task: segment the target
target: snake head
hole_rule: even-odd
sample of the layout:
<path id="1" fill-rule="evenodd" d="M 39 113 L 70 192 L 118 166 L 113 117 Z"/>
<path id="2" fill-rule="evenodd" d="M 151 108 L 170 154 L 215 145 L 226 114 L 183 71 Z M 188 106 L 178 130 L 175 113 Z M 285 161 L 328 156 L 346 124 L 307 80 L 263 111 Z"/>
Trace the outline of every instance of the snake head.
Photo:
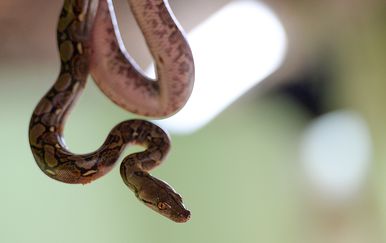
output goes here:
<path id="1" fill-rule="evenodd" d="M 136 189 L 136 194 L 137 198 L 143 202 L 147 206 L 153 210 L 166 217 L 176 222 L 180 223 L 187 222 L 190 218 L 190 211 L 186 209 L 183 203 L 181 196 L 169 185 L 163 181 L 153 177 L 146 172 L 135 172 L 134 175 L 142 178 L 140 185 L 137 184 Z"/>

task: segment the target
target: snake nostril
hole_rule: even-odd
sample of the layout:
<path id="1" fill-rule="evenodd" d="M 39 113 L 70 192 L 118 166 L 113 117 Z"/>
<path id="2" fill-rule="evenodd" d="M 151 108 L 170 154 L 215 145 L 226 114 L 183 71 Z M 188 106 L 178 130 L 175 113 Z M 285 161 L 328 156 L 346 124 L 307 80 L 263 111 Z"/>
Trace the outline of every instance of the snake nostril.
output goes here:
<path id="1" fill-rule="evenodd" d="M 185 211 L 181 213 L 180 212 L 180 217 L 183 222 L 185 222 L 189 220 L 191 215 L 190 211 L 188 210 Z"/>

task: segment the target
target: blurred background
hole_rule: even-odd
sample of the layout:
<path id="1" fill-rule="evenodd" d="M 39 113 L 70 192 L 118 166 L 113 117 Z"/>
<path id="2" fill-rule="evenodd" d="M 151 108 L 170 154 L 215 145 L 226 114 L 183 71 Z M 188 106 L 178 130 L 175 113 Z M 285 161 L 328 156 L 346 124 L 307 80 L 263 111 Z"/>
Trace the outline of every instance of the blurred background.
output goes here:
<path id="1" fill-rule="evenodd" d="M 201 96 L 201 104 L 183 112 L 190 115 L 196 109 L 194 124 L 185 115 L 180 117 L 178 130 L 173 122 L 162 123 L 172 133 L 173 147 L 167 161 L 152 174 L 169 182 L 183 197 L 193 216 L 187 224 L 175 224 L 149 210 L 141 204 L 122 182 L 117 168 L 104 177 L 88 185 L 67 185 L 49 179 L 37 168 L 29 148 L 27 133 L 30 116 L 36 104 L 57 77 L 59 65 L 55 36 L 55 28 L 62 1 L 0 0 L 0 67 L 1 149 L 2 159 L 0 173 L 0 242 L 210 242 L 343 243 L 386 242 L 386 167 L 386 110 L 383 106 L 386 102 L 386 3 L 382 0 L 344 0 L 312 1 L 290 0 L 245 1 L 217 0 L 208 1 L 169 0 L 170 4 L 181 24 L 189 34 L 199 74 L 194 92 L 200 92 L 200 87 L 212 96 Z M 90 79 L 85 91 L 69 117 L 65 131 L 65 139 L 72 152 L 85 153 L 98 148 L 111 128 L 120 121 L 134 117 L 110 102 Z M 116 0 L 115 4 L 120 26 L 127 48 L 144 70 L 151 64 L 151 58 L 125 0 Z M 211 111 L 199 113 L 210 103 L 218 103 Z M 202 66 L 207 55 L 217 60 Z M 216 53 L 209 43 L 222 49 Z M 222 95 L 227 86 L 232 92 Z M 262 17 L 259 22 L 254 22 L 257 15 Z M 247 8 L 237 7 L 247 3 Z"/>

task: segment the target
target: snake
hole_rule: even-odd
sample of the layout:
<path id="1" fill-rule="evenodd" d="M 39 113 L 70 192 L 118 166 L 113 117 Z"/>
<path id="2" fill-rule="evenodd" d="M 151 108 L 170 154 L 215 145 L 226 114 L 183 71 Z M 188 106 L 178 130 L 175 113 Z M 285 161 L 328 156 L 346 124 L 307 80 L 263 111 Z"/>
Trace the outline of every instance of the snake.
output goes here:
<path id="1" fill-rule="evenodd" d="M 154 124 L 146 120 L 136 119 L 124 121 L 115 126 L 108 134 L 106 139 L 99 149 L 93 152 L 85 154 L 75 154 L 69 151 L 63 136 L 64 123 L 70 111 L 83 91 L 90 72 L 90 63 L 92 49 L 91 40 L 99 1 L 93 0 L 65 0 L 62 8 L 57 27 L 57 42 L 60 59 L 60 72 L 54 84 L 41 99 L 35 108 L 31 117 L 29 128 L 29 141 L 33 156 L 38 166 L 47 176 L 62 182 L 72 184 L 84 184 L 92 182 L 109 172 L 115 165 L 124 149 L 129 145 L 134 144 L 144 147 L 143 151 L 131 154 L 123 158 L 120 168 L 121 177 L 128 188 L 134 192 L 137 198 L 150 208 L 164 216 L 176 222 L 187 222 L 190 217 L 190 211 L 186 209 L 181 197 L 169 184 L 150 175 L 150 171 L 161 164 L 170 149 L 170 139 L 167 133 Z"/>
<path id="2" fill-rule="evenodd" d="M 128 0 L 132 12 L 143 34 L 150 52 L 155 62 L 156 79 L 150 79 L 128 53 L 123 43 L 119 30 L 112 0 L 100 0 L 95 21 L 95 28 L 92 34 L 91 44 L 93 49 L 90 67 L 90 72 L 101 91 L 120 107 L 136 114 L 159 118 L 171 116 L 182 108 L 187 101 L 192 91 L 194 80 L 194 63 L 192 53 L 183 31 L 176 19 L 166 0 Z"/>

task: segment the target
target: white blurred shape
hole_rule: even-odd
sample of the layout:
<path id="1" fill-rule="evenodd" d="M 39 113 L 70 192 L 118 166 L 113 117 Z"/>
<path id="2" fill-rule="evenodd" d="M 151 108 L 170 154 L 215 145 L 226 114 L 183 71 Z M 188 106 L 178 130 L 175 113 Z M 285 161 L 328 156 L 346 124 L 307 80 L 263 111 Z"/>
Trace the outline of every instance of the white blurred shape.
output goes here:
<path id="1" fill-rule="evenodd" d="M 158 121 L 158 124 L 175 133 L 191 133 L 205 125 L 239 97 L 256 84 L 264 79 L 278 68 L 283 61 L 286 50 L 287 39 L 283 27 L 271 10 L 261 3 L 249 0 L 232 2 L 221 9 L 188 34 L 188 39 L 192 49 L 196 67 L 196 77 L 193 92 L 188 102 L 182 110 L 170 118 Z M 149 69 L 148 73 L 154 73 L 154 69 Z"/>
<path id="2" fill-rule="evenodd" d="M 358 113 L 347 111 L 340 111 L 327 114 L 313 122 L 305 132 L 301 149 L 301 154 L 306 174 L 314 189 L 324 198 L 334 202 L 343 202 L 351 199 L 357 195 L 366 180 L 368 173 L 372 156 L 372 146 L 371 139 L 367 124 Z"/>

